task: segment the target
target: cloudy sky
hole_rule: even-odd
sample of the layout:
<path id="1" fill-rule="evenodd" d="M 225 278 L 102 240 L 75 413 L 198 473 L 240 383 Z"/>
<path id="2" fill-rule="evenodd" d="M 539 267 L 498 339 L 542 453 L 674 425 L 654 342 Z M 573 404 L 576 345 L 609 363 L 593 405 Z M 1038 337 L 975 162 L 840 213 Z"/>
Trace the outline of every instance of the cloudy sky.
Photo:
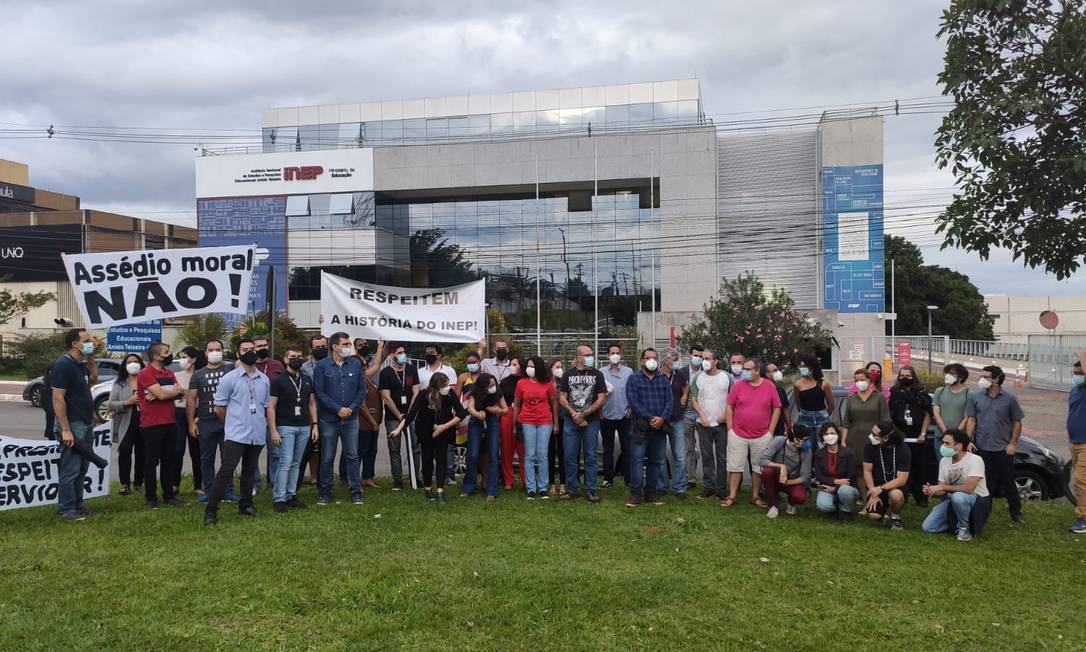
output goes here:
<path id="1" fill-rule="evenodd" d="M 944 3 L 927 0 L 904 2 L 673 2 L 412 2 L 408 0 L 356 2 L 147 2 L 55 1 L 50 3 L 5 1 L 4 74 L 0 78 L 0 124 L 27 125 L 133 126 L 175 131 L 250 130 L 258 139 L 261 108 L 699 77 L 706 113 L 716 121 L 765 115 L 767 111 L 938 96 L 943 47 L 935 36 Z M 172 145 L 0 138 L 0 157 L 30 163 L 32 185 L 80 196 L 87 207 L 194 225 L 194 142 Z M 933 135 L 939 114 L 887 117 L 885 151 L 887 204 L 900 207 L 938 205 L 950 196 L 952 177 L 934 168 Z M 890 210 L 887 231 L 903 233 L 923 248 L 926 260 L 966 272 L 982 291 L 1018 294 L 1086 294 L 1086 275 L 1064 282 L 1014 263 L 1007 252 L 996 252 L 989 262 L 960 251 L 940 251 L 933 227 L 896 225 Z"/>

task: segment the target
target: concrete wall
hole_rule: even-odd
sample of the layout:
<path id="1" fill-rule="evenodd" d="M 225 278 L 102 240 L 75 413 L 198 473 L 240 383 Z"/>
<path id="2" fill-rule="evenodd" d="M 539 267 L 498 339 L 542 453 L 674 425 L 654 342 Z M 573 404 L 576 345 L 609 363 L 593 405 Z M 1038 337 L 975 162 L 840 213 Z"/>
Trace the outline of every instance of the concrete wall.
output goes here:
<path id="1" fill-rule="evenodd" d="M 1042 312 L 1048 310 L 1054 311 L 1059 316 L 1059 324 L 1054 334 L 1073 333 L 1086 333 L 1086 296 L 1013 296 L 1002 294 L 983 295 L 990 314 L 999 316 L 995 319 L 993 328 L 996 338 L 1004 340 L 1010 340 L 1036 334 L 1053 334 L 1040 325 L 1039 318 Z"/>
<path id="2" fill-rule="evenodd" d="M 29 186 L 29 178 L 28 165 L 18 162 L 0 159 L 0 182 L 24 186 Z"/>

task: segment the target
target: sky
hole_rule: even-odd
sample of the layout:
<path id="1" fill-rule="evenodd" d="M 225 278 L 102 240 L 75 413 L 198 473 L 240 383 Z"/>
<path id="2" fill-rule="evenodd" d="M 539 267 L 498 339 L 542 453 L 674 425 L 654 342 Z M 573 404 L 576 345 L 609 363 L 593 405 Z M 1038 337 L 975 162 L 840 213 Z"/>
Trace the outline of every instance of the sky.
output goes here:
<path id="1" fill-rule="evenodd" d="M 944 2 L 797 2 L 786 0 L 695 2 L 514 2 L 458 0 L 454 2 L 368 1 L 105 2 L 94 0 L 41 2 L 6 1 L 0 54 L 6 69 L 0 80 L 0 124 L 25 125 L 137 126 L 177 130 L 251 130 L 257 138 L 262 108 L 538 89 L 698 77 L 706 114 L 717 121 L 766 115 L 770 110 L 823 107 L 938 96 L 944 46 L 936 37 Z M 156 144 L 0 138 L 0 157 L 31 165 L 31 186 L 80 196 L 85 207 L 194 226 L 194 143 Z M 933 142 L 939 114 L 887 117 L 885 121 L 885 177 L 887 206 L 941 206 L 952 194 L 953 177 L 935 167 Z M 1062 281 L 1013 261 L 1010 252 L 996 250 L 988 261 L 956 249 L 940 250 L 934 227 L 887 211 L 887 232 L 902 234 L 921 247 L 926 261 L 965 272 L 983 293 L 1086 295 L 1086 274 Z"/>

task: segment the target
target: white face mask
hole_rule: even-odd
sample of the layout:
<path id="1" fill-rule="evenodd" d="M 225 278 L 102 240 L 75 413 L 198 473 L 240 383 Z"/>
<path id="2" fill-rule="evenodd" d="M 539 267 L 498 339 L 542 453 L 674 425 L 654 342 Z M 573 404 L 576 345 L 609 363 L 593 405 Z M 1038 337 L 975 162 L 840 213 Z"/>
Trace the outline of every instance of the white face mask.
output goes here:
<path id="1" fill-rule="evenodd" d="M 222 362 L 223 357 L 223 353 L 220 351 L 212 351 L 207 354 L 208 362 L 212 364 L 218 364 Z"/>
<path id="2" fill-rule="evenodd" d="M 732 364 L 731 367 L 732 374 L 737 376 L 742 373 L 743 368 L 741 364 Z"/>
<path id="3" fill-rule="evenodd" d="M 867 390 L 869 386 L 869 382 L 865 380 L 860 380 L 855 382 L 855 385 L 858 391 L 862 392 Z"/>
<path id="4" fill-rule="evenodd" d="M 658 361 L 654 358 L 650 358 L 645 361 L 644 365 L 647 371 L 655 371 L 658 367 Z"/>
<path id="5" fill-rule="evenodd" d="M 491 386 L 487 388 L 487 393 L 492 395 L 497 393 L 497 386 Z"/>
<path id="6" fill-rule="evenodd" d="M 179 361 L 179 366 L 181 370 L 187 370 L 191 365 L 191 361 L 186 358 L 181 358 Z"/>
<path id="7" fill-rule="evenodd" d="M 985 390 L 989 389 L 993 384 L 991 380 L 987 378 L 981 377 L 978 381 L 978 388 Z"/>
<path id="8" fill-rule="evenodd" d="M 872 433 L 873 434 L 869 434 L 869 440 L 872 444 L 876 446 L 880 446 L 882 441 L 878 438 Z"/>
<path id="9" fill-rule="evenodd" d="M 140 363 L 131 362 L 126 365 L 126 370 L 129 375 L 136 375 L 140 372 L 141 368 Z"/>
<path id="10" fill-rule="evenodd" d="M 618 365 L 621 360 L 621 354 L 610 354 L 609 359 L 610 363 L 614 365 Z"/>
<path id="11" fill-rule="evenodd" d="M 343 346 L 340 350 L 340 356 L 344 358 L 349 358 L 355 355 L 355 349 L 351 346 Z"/>
<path id="12" fill-rule="evenodd" d="M 773 372 L 772 376 L 772 380 L 776 382 L 779 382 L 783 380 L 783 374 L 784 373 L 779 370 Z"/>
<path id="13" fill-rule="evenodd" d="M 448 395 L 450 391 L 450 387 L 446 386 L 446 387 L 441 388 L 438 390 L 439 394 L 443 396 Z"/>
<path id="14" fill-rule="evenodd" d="M 951 385 L 957 382 L 957 377 L 952 374 L 946 374 L 944 377 L 944 381 L 946 385 Z"/>
<path id="15" fill-rule="evenodd" d="M 826 433 L 823 437 L 824 445 L 831 446 L 837 444 L 838 440 L 838 435 L 833 433 Z"/>
<path id="16" fill-rule="evenodd" d="M 707 360 L 703 360 L 701 363 L 701 368 L 705 371 L 709 371 L 712 369 L 713 365 L 712 361 Z"/>
<path id="17" fill-rule="evenodd" d="M 564 375 L 564 370 L 562 367 L 558 367 L 553 370 L 553 376 L 557 379 L 561 379 Z"/>
<path id="18" fill-rule="evenodd" d="M 536 372 L 534 367 L 528 367 L 525 369 L 526 375 L 530 378 L 534 378 Z"/>

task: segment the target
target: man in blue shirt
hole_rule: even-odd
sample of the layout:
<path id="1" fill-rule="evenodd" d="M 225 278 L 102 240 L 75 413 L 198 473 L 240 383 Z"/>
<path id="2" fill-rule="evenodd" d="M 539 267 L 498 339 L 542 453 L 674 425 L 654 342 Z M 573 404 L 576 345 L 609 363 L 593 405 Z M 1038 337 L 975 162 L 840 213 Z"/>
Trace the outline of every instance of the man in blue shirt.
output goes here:
<path id="1" fill-rule="evenodd" d="M 627 380 L 633 375 L 633 371 L 622 363 L 621 347 L 615 343 L 608 347 L 608 365 L 603 368 L 604 379 L 609 393 L 608 398 L 601 412 L 601 431 L 603 451 L 604 480 L 601 487 L 606 489 L 612 486 L 616 471 L 621 475 L 626 476 L 626 453 L 630 428 L 630 415 L 625 390 Z M 617 463 L 614 456 L 615 439 L 617 435 L 619 445 L 619 453 Z"/>
<path id="2" fill-rule="evenodd" d="M 659 363 L 657 351 L 650 347 L 641 351 L 641 373 L 630 376 L 625 385 L 625 392 L 632 420 L 632 430 L 629 441 L 627 481 L 631 492 L 625 506 L 635 507 L 645 500 L 659 505 L 664 503 L 657 492 L 659 468 L 663 467 L 667 441 L 666 436 L 671 426 L 670 422 L 674 401 L 670 381 L 658 372 Z M 647 457 L 648 483 L 645 479 L 646 453 Z"/>
<path id="3" fill-rule="evenodd" d="M 313 372 L 314 389 L 317 399 L 321 457 L 319 477 L 320 483 L 317 505 L 326 505 L 331 502 L 333 489 L 333 469 L 338 443 L 342 442 L 344 455 L 347 459 L 347 477 L 352 503 L 363 504 L 363 493 L 359 477 L 358 436 L 359 426 L 359 409 L 365 400 L 367 388 L 362 364 L 356 355 L 351 338 L 347 333 L 337 332 L 329 338 L 330 355 L 317 364 Z"/>
<path id="4" fill-rule="evenodd" d="M 1071 533 L 1079 534 L 1086 533 L 1086 368 L 1086 351 L 1077 351 L 1072 374 L 1073 386 L 1069 394 L 1068 405 L 1067 429 L 1070 440 L 1073 468 L 1075 476 L 1076 512 L 1076 520 L 1068 529 Z"/>
<path id="5" fill-rule="evenodd" d="M 66 521 L 81 521 L 91 513 L 83 504 L 84 478 L 90 461 L 75 451 L 76 440 L 90 447 L 95 444 L 92 425 L 93 403 L 90 387 L 98 380 L 92 357 L 95 347 L 88 330 L 73 328 L 66 333 L 64 339 L 66 351 L 51 366 L 50 381 L 53 409 L 55 413 L 54 431 L 56 440 L 61 444 L 58 468 L 58 515 Z"/>
<path id="6" fill-rule="evenodd" d="M 252 339 L 240 339 L 237 353 L 240 365 L 222 376 L 214 395 L 215 415 L 224 425 L 224 440 L 221 451 L 221 464 L 212 486 L 205 510 L 204 523 L 208 525 L 216 524 L 218 507 L 230 486 L 233 475 L 240 460 L 241 468 L 239 511 L 242 516 L 255 516 L 252 487 L 258 468 L 260 455 L 265 443 L 267 431 L 266 409 L 269 403 L 270 383 L 267 376 L 254 367 L 258 359 Z"/>

